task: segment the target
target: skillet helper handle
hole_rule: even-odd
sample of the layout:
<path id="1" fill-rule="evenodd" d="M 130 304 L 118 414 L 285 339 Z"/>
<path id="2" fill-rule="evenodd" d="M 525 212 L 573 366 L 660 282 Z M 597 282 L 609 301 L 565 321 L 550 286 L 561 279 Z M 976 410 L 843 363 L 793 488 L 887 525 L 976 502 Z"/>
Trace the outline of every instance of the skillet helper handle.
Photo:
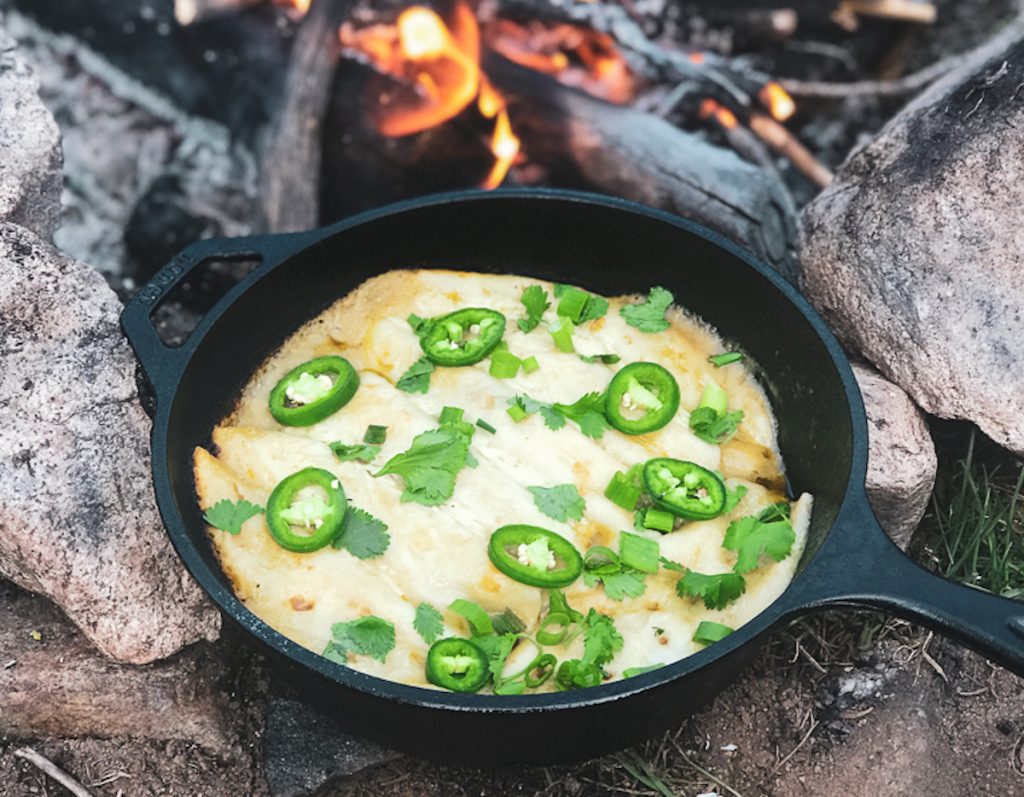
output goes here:
<path id="1" fill-rule="evenodd" d="M 892 542 L 878 523 L 864 498 L 855 521 L 863 528 L 870 523 L 866 534 L 855 534 L 846 520 L 840 519 L 821 552 L 824 568 L 808 568 L 808 574 L 817 569 L 809 588 L 820 597 L 808 601 L 809 606 L 851 605 L 875 608 L 921 624 L 939 633 L 953 638 L 1018 675 L 1024 678 L 1024 603 L 994 595 L 985 591 L 953 582 L 926 570 L 915 563 Z"/>
<path id="2" fill-rule="evenodd" d="M 259 260 L 260 264 L 254 272 L 281 260 L 299 250 L 306 241 L 308 234 L 211 239 L 199 241 L 191 245 L 177 255 L 158 272 L 135 296 L 124 309 L 121 316 L 121 326 L 141 365 L 143 370 L 159 401 L 166 389 L 172 386 L 188 356 L 187 346 L 172 347 L 163 342 L 154 327 L 152 315 L 162 300 L 204 263 L 213 260 Z M 223 296 L 210 312 L 214 310 L 225 300 Z"/>

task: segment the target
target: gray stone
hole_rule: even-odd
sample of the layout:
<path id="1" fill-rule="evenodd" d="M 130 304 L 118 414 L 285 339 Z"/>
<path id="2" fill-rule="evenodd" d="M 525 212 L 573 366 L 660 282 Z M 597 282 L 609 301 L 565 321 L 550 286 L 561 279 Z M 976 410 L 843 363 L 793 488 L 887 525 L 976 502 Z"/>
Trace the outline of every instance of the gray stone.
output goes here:
<path id="1" fill-rule="evenodd" d="M 220 617 L 182 567 L 165 534 L 153 498 L 149 460 L 149 422 L 138 401 L 135 360 L 118 327 L 120 304 L 101 276 L 86 265 L 68 259 L 21 227 L 0 223 L 0 572 L 24 587 L 50 596 L 103 653 L 125 662 L 142 663 L 166 657 L 195 640 L 216 638 Z"/>
<path id="2" fill-rule="evenodd" d="M 267 703 L 264 750 L 264 767 L 267 781 L 272 797 L 303 797 L 318 791 L 324 785 L 355 774 L 363 769 L 398 758 L 399 754 L 371 742 L 350 736 L 336 720 L 314 708 L 305 700 L 277 685 L 272 691 Z"/>
<path id="3" fill-rule="evenodd" d="M 38 82 L 33 72 L 15 51 L 16 43 L 0 27 L 0 220 L 19 224 L 51 241 L 59 220 L 62 179 L 62 159 L 60 134 L 54 118 L 44 106 L 38 94 Z"/>
<path id="4" fill-rule="evenodd" d="M 937 468 L 937 456 L 924 417 L 904 391 L 864 365 L 854 364 L 854 372 L 863 395 L 869 428 L 869 461 L 866 486 L 869 500 L 880 522 L 892 539 L 905 550 L 926 509 L 934 484 Z"/>
<path id="5" fill-rule="evenodd" d="M 837 172 L 835 182 L 805 209 L 801 245 L 801 287 L 850 349 L 873 363 L 885 377 L 902 387 L 920 407 L 936 416 L 972 420 L 996 442 L 1024 454 L 1024 240 L 1024 88 L 1024 41 L 1019 41 L 984 64 L 972 63 L 925 93 L 890 122 L 871 143 L 853 154 Z"/>

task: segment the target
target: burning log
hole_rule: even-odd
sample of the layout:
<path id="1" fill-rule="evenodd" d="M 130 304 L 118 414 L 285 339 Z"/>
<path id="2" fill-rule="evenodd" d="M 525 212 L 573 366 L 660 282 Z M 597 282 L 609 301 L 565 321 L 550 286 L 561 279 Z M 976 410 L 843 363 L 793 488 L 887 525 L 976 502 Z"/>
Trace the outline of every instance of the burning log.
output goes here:
<path id="1" fill-rule="evenodd" d="M 261 158 L 261 176 L 264 221 L 268 230 L 274 232 L 303 230 L 318 226 L 320 219 L 319 195 L 322 154 L 321 128 L 340 54 L 337 32 L 350 6 L 350 0 L 314 0 L 296 36 L 277 114 L 272 124 Z"/>
<path id="2" fill-rule="evenodd" d="M 192 24 L 209 18 L 236 12 L 263 4 L 265 0 L 174 0 L 174 16 L 176 21 L 183 26 Z"/>
<path id="3" fill-rule="evenodd" d="M 731 151 L 715 147 L 693 134 L 681 130 L 652 115 L 610 104 L 565 86 L 548 77 L 492 54 L 485 59 L 485 68 L 493 83 L 509 100 L 510 116 L 531 161 L 545 165 L 559 184 L 590 188 L 662 208 L 706 225 L 739 242 L 786 273 L 790 271 L 796 222 L 792 200 L 777 175 L 743 161 Z"/>

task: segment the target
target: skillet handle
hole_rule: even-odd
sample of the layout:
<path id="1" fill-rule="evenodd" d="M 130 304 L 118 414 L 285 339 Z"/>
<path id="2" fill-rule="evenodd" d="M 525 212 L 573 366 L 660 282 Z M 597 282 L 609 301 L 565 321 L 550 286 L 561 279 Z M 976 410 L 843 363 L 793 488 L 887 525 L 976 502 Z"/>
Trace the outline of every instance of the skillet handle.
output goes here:
<path id="1" fill-rule="evenodd" d="M 153 324 L 152 315 L 159 304 L 173 289 L 185 280 L 201 265 L 212 260 L 244 261 L 256 259 L 260 263 L 241 283 L 216 302 L 207 315 L 214 314 L 239 290 L 260 272 L 297 252 L 315 238 L 315 232 L 202 240 L 191 245 L 177 255 L 158 272 L 129 302 L 121 314 L 121 326 L 159 402 L 161 397 L 175 384 L 181 369 L 190 355 L 188 345 L 168 346 L 161 340 Z"/>
<path id="2" fill-rule="evenodd" d="M 843 513 L 813 562 L 801 576 L 801 597 L 806 608 L 824 608 L 834 605 L 870 607 L 901 616 L 955 639 L 1018 675 L 1024 677 L 1024 604 L 942 578 L 917 565 L 892 542 L 878 523 L 864 496 L 850 510 Z"/>

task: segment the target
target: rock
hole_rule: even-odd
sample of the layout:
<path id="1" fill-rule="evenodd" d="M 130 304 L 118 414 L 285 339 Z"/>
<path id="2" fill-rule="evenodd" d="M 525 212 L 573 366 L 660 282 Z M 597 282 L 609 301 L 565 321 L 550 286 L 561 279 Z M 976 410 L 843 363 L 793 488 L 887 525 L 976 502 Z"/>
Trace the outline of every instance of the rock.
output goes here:
<path id="1" fill-rule="evenodd" d="M 0 27 L 0 220 L 22 225 L 43 238 L 51 240 L 58 224 L 62 183 L 62 159 L 60 133 L 55 121 L 38 96 L 38 82 L 33 72 L 15 51 L 16 42 Z"/>
<path id="2" fill-rule="evenodd" d="M 801 242 L 801 287 L 849 349 L 871 361 L 883 375 L 903 388 L 921 408 L 937 416 L 971 420 L 999 444 L 1024 455 L 1024 289 L 1024 226 L 1020 222 L 1024 200 L 1024 92 L 1024 41 L 1019 41 L 983 65 L 974 62 L 926 92 L 891 121 L 872 142 L 850 156 L 837 172 L 835 182 L 805 209 Z"/>
<path id="3" fill-rule="evenodd" d="M 267 704 L 264 755 L 265 775 L 272 797 L 300 797 L 318 792 L 325 784 L 353 775 L 366 768 L 398 758 L 399 754 L 368 741 L 351 736 L 333 719 L 319 712 L 307 702 L 278 685 L 273 688 Z"/>
<path id="4" fill-rule="evenodd" d="M 33 738 L 133 737 L 152 740 L 188 742 L 223 758 L 241 753 L 242 713 L 234 710 L 220 684 L 226 678 L 227 666 L 210 643 L 197 645 L 170 660 L 141 667 L 117 664 L 102 656 L 48 600 L 0 584 L 0 735 Z"/>
<path id="5" fill-rule="evenodd" d="M 194 640 L 216 638 L 220 617 L 182 567 L 163 530 L 152 492 L 148 442 L 149 422 L 138 401 L 135 360 L 117 325 L 121 306 L 98 273 L 83 264 L 67 259 L 23 228 L 0 223 L 0 524 L 0 572 L 24 587 L 49 595 L 105 654 L 125 662 L 144 663 L 168 656 Z"/>
<path id="6" fill-rule="evenodd" d="M 872 369 L 860 364 L 854 364 L 853 369 L 864 399 L 869 428 L 869 460 L 867 476 L 867 491 L 869 500 L 880 522 L 892 539 L 905 550 L 928 505 L 937 472 L 937 456 L 924 417 L 903 390 L 883 378 Z"/>

